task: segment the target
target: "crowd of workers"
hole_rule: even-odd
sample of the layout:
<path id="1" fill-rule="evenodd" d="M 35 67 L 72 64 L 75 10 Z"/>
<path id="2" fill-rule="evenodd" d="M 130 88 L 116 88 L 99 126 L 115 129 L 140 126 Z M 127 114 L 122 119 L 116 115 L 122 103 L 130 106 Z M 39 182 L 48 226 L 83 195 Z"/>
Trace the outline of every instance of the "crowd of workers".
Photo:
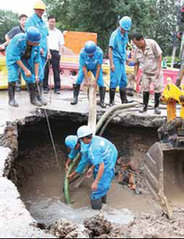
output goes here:
<path id="1" fill-rule="evenodd" d="M 45 4 L 41 0 L 34 5 L 34 14 L 29 18 L 25 15 L 21 15 L 19 19 L 21 25 L 14 28 L 6 34 L 6 42 L 0 46 L 0 50 L 6 47 L 6 62 L 8 70 L 8 82 L 9 106 L 18 107 L 18 104 L 15 99 L 16 84 L 21 74 L 26 82 L 31 104 L 38 106 L 46 105 L 47 103 L 43 96 L 43 89 L 46 94 L 49 91 L 48 82 L 49 65 L 52 64 L 54 75 L 54 90 L 56 94 L 60 94 L 60 77 L 59 70 L 60 56 L 63 50 L 64 40 L 62 33 L 55 27 L 56 23 L 56 18 L 50 15 L 48 19 L 49 29 L 42 17 L 46 8 Z M 114 169 L 117 158 L 117 149 L 111 142 L 104 138 L 94 135 L 88 126 L 81 126 L 78 130 L 76 135 L 71 135 L 67 137 L 65 141 L 66 145 L 71 150 L 66 165 L 66 169 L 79 152 L 82 157 L 77 168 L 69 177 L 70 180 L 77 174 L 82 173 L 88 164 L 89 166 L 87 176 L 93 175 L 94 181 L 91 187 L 91 204 L 93 209 L 101 209 L 103 203 L 105 203 L 107 192 L 109 191 L 114 174 Z M 140 65 L 142 67 L 143 109 L 139 112 L 147 112 L 150 88 L 151 81 L 155 86 L 155 113 L 160 115 L 159 104 L 160 95 L 163 85 L 163 74 L 161 66 L 162 56 L 162 52 L 156 41 L 149 39 L 145 39 L 140 33 L 136 33 L 131 36 L 132 41 L 136 47 L 134 54 L 135 70 L 135 78 L 137 76 Z M 122 104 L 128 103 L 126 94 L 127 78 L 125 69 L 126 57 L 126 49 L 128 42 L 128 32 L 131 28 L 132 22 L 130 17 L 124 16 L 119 22 L 119 27 L 111 34 L 109 42 L 110 82 L 109 96 L 110 100 L 109 105 L 113 107 L 116 89 L 118 86 Z M 100 106 L 105 109 L 105 98 L 106 88 L 104 84 L 102 68 L 103 58 L 103 51 L 93 41 L 88 41 L 80 53 L 78 78 L 73 87 L 73 100 L 70 104 L 74 105 L 78 103 L 78 97 L 81 85 L 84 79 L 88 85 L 93 84 L 94 87 L 99 86 L 100 100 Z M 91 83 L 88 75 L 89 70 L 94 75 L 95 81 Z"/>

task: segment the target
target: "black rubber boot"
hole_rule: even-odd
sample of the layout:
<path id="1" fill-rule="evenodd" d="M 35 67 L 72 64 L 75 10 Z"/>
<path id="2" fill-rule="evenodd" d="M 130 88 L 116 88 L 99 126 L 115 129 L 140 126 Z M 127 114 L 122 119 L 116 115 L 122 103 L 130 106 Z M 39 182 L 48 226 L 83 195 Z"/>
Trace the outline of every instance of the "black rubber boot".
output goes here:
<path id="1" fill-rule="evenodd" d="M 78 103 L 78 97 L 80 89 L 80 84 L 73 84 L 73 102 L 72 100 L 71 104 L 74 105 Z"/>
<path id="2" fill-rule="evenodd" d="M 14 107 L 18 107 L 19 106 L 15 99 L 15 94 L 16 82 L 9 82 L 8 85 L 8 89 L 9 101 L 9 105 Z"/>
<path id="3" fill-rule="evenodd" d="M 155 114 L 161 114 L 161 111 L 159 110 L 159 106 L 161 93 L 155 93 L 155 109 L 154 110 Z"/>
<path id="4" fill-rule="evenodd" d="M 35 83 L 28 83 L 27 86 L 28 86 L 28 90 L 30 95 L 30 100 L 31 104 L 35 105 L 36 106 L 41 107 L 42 105 L 37 99 L 36 87 Z"/>
<path id="5" fill-rule="evenodd" d="M 109 93 L 110 101 L 109 106 L 111 106 L 115 105 L 114 99 L 115 97 L 116 88 L 111 88 L 109 89 Z"/>
<path id="6" fill-rule="evenodd" d="M 144 103 L 143 109 L 138 112 L 143 113 L 147 111 L 149 99 L 149 92 L 143 92 L 143 105 Z"/>
<path id="7" fill-rule="evenodd" d="M 101 198 L 99 199 L 92 200 L 91 198 L 91 205 L 92 209 L 96 210 L 100 210 L 102 207 L 102 199 Z"/>
<path id="8" fill-rule="evenodd" d="M 128 103 L 127 97 L 126 94 L 126 88 L 120 88 L 119 91 L 122 104 L 127 103 Z"/>
<path id="9" fill-rule="evenodd" d="M 107 195 L 104 195 L 101 199 L 103 204 L 106 204 L 107 199 Z"/>
<path id="10" fill-rule="evenodd" d="M 106 108 L 106 106 L 104 102 L 105 100 L 106 87 L 99 87 L 100 99 L 100 103 L 98 104 L 102 107 L 100 108 Z"/>
<path id="11" fill-rule="evenodd" d="M 37 100 L 43 105 L 47 105 L 47 101 L 43 98 L 43 82 L 40 82 L 36 83 L 36 88 L 37 96 Z"/>

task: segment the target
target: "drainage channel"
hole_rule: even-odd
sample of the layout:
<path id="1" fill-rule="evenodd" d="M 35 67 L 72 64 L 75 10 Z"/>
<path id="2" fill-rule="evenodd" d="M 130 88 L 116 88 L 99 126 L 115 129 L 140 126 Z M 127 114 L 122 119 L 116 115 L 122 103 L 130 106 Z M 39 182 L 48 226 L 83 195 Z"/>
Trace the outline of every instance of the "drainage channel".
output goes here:
<path id="1" fill-rule="evenodd" d="M 67 157 L 67 152 L 64 144 L 64 140 L 67 135 L 76 133 L 78 127 L 86 123 L 85 118 L 82 119 L 68 115 L 64 117 L 59 115 L 50 119 L 50 121 L 62 170 L 62 172 L 58 169 L 50 139 L 45 119 L 36 119 L 24 125 L 18 125 L 18 156 L 12 165 L 12 169 L 10 175 L 11 180 L 15 183 L 21 196 L 22 201 L 25 203 L 26 207 L 33 217 L 37 222 L 46 224 L 46 226 L 50 226 L 55 221 L 61 218 L 70 219 L 77 223 L 81 223 L 87 217 L 97 214 L 90 209 L 90 200 L 89 200 L 91 180 L 87 178 L 77 190 L 74 183 L 71 187 L 72 204 L 70 208 L 64 204 L 63 192 L 64 168 L 64 164 Z M 131 160 L 138 169 L 137 182 L 137 186 L 139 195 L 137 195 L 126 186 L 119 185 L 117 177 L 113 181 L 111 190 L 108 195 L 107 203 L 108 207 L 119 210 L 125 208 L 131 210 L 127 213 L 137 213 L 148 212 L 152 213 L 158 210 L 158 206 L 148 194 L 144 185 L 142 171 L 139 167 L 144 158 L 144 154 L 157 139 L 156 129 L 152 128 L 128 128 L 117 125 L 110 124 L 103 135 L 113 142 L 118 149 L 119 154 L 131 158 Z"/>

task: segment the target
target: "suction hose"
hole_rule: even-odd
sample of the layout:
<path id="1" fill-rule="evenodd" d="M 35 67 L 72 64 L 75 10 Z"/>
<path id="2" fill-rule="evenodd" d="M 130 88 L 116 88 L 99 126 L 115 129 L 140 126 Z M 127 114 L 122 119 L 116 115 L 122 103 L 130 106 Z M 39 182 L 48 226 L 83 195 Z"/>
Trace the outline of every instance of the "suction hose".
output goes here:
<path id="1" fill-rule="evenodd" d="M 126 109 L 134 107 L 138 105 L 138 103 L 128 103 L 126 104 L 116 105 L 108 109 L 100 119 L 97 124 L 96 129 L 96 133 L 97 133 L 111 114 L 113 114 L 113 115 L 110 119 L 114 118 L 117 114 L 121 113 L 120 110 Z M 71 204 L 71 199 L 69 189 L 69 184 L 68 175 L 71 174 L 73 168 L 75 164 L 79 158 L 80 154 L 78 154 L 76 158 L 73 161 L 69 167 L 67 173 L 65 177 L 64 184 L 64 189 L 63 187 L 64 193 L 64 197 L 66 204 Z M 107 126 L 107 124 L 105 124 L 102 130 L 102 134 Z M 108 123 L 111 121 L 107 121 Z M 115 112 L 118 111 L 117 113 Z"/>

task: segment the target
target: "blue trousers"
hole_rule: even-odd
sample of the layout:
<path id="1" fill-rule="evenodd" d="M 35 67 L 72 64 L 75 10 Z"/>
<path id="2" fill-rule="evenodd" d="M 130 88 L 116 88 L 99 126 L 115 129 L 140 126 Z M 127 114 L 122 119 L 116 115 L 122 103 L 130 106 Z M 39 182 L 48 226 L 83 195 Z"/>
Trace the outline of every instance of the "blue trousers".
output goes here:
<path id="1" fill-rule="evenodd" d="M 18 63 L 14 63 L 14 64 L 7 67 L 8 69 L 8 82 L 16 82 L 18 81 L 18 77 L 20 68 L 17 64 Z M 28 83 L 34 83 L 35 81 L 35 75 L 32 73 L 31 77 L 26 77 L 24 72 L 21 68 L 21 72 L 24 80 Z M 24 62 L 22 63 L 29 69 L 27 70 L 31 70 L 29 66 Z"/>
<path id="2" fill-rule="evenodd" d="M 112 70 L 110 73 L 110 88 L 117 88 L 119 85 L 119 88 L 125 88 L 127 85 L 127 79 L 125 65 L 124 61 L 123 63 L 117 58 L 115 58 L 113 59 L 115 67 L 115 71 L 113 72 Z"/>
<path id="3" fill-rule="evenodd" d="M 115 174 L 114 172 L 114 168 L 116 163 L 118 154 L 116 149 L 114 149 L 109 160 L 112 160 L 113 162 L 114 167 L 111 169 L 105 169 L 103 174 L 98 184 L 98 186 L 97 191 L 93 191 L 91 194 L 91 200 L 94 200 L 99 199 L 106 195 L 109 190 L 111 186 L 111 184 Z M 96 178 L 98 172 L 94 172 L 94 178 Z"/>
<path id="4" fill-rule="evenodd" d="M 80 85 L 83 81 L 84 79 L 84 75 L 82 67 L 80 67 L 79 70 L 78 77 L 76 83 L 76 84 Z M 104 87 L 103 74 L 102 69 L 100 69 L 99 77 L 98 78 L 97 83 L 99 87 Z M 93 73 L 94 77 L 96 76 L 96 70 L 87 70 L 90 71 Z"/>

